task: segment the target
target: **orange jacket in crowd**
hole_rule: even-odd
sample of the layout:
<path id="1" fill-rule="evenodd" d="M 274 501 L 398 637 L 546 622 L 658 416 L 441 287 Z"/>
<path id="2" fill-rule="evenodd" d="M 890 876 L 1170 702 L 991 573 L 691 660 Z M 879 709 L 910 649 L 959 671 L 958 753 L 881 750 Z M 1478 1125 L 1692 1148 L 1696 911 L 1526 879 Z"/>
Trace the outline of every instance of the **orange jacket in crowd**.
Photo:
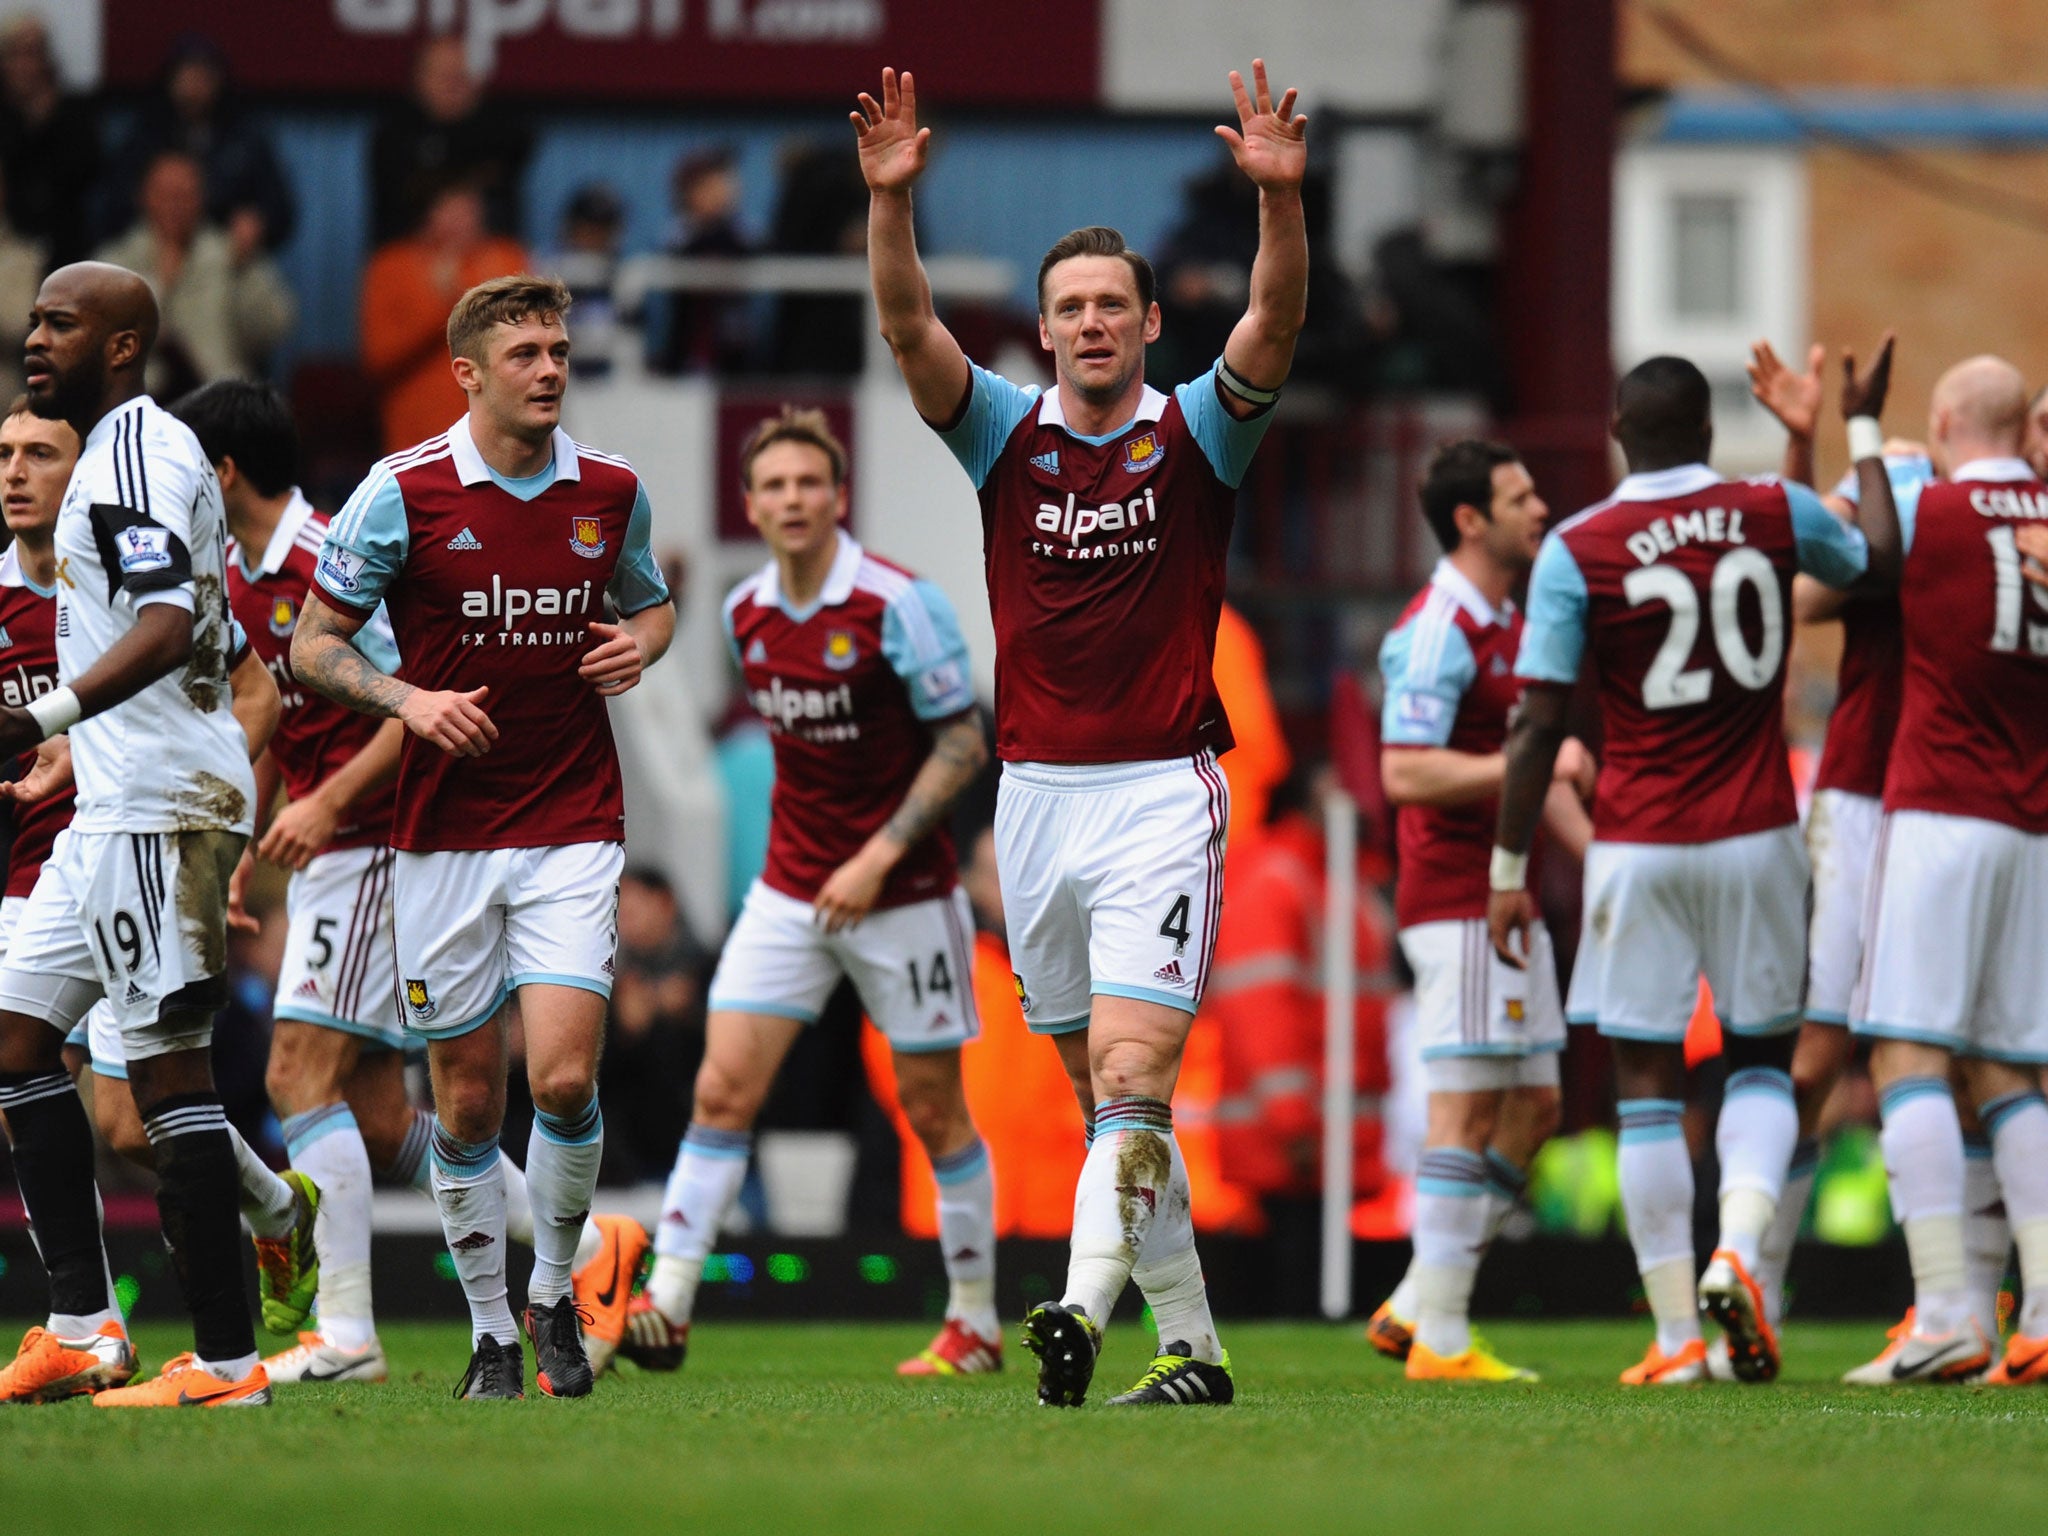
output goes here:
<path id="1" fill-rule="evenodd" d="M 1221 1081 L 1216 1113 L 1222 1175 L 1229 1183 L 1258 1196 L 1310 1196 L 1320 1188 L 1325 1007 L 1321 973 L 1326 878 L 1324 840 L 1320 827 L 1305 814 L 1284 815 L 1226 876 L 1226 911 L 1203 1010 L 1221 1040 Z M 1393 919 L 1365 868 L 1360 871 L 1356 924 L 1355 1189 L 1360 1200 L 1378 1196 L 1388 1178 L 1382 1158 L 1380 1101 L 1390 1084 L 1385 1014 L 1396 985 L 1391 967 Z"/>
<path id="2" fill-rule="evenodd" d="M 443 432 L 467 411 L 467 399 L 451 373 L 445 330 L 451 309 L 463 293 L 483 280 L 524 271 L 526 260 L 522 247 L 513 241 L 490 236 L 477 245 L 443 279 L 439 255 L 421 241 L 409 238 L 389 243 L 374 254 L 364 274 L 361 296 L 361 362 L 379 397 L 383 445 L 387 453 L 396 452 Z"/>
<path id="3" fill-rule="evenodd" d="M 1271 794 L 1287 778 L 1292 762 L 1269 685 L 1263 647 L 1251 624 L 1226 602 L 1221 609 L 1213 663 L 1214 680 L 1237 744 L 1219 760 L 1231 791 L 1227 847 L 1233 856 L 1258 840 L 1265 828 Z"/>

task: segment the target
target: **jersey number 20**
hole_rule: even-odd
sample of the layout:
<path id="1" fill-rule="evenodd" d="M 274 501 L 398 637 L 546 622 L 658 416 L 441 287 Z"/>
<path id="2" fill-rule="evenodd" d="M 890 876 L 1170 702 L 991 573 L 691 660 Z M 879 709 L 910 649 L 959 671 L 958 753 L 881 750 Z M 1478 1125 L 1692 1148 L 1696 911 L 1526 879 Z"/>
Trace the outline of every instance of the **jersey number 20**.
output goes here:
<path id="1" fill-rule="evenodd" d="M 1776 574 L 1769 557 L 1752 547 L 1732 549 L 1718 560 L 1710 576 L 1708 600 L 1713 641 L 1723 669 L 1742 688 L 1753 691 L 1767 687 L 1777 674 L 1785 646 L 1785 617 Z M 1692 579 L 1674 566 L 1655 564 L 1630 571 L 1622 583 L 1623 594 L 1632 608 L 1656 600 L 1670 610 L 1670 627 L 1642 681 L 1643 705 L 1652 711 L 1703 704 L 1712 692 L 1712 670 L 1706 667 L 1687 668 L 1700 627 L 1700 596 Z M 1739 601 L 1745 586 L 1756 590 L 1762 617 L 1761 645 L 1753 652 L 1739 622 Z"/>

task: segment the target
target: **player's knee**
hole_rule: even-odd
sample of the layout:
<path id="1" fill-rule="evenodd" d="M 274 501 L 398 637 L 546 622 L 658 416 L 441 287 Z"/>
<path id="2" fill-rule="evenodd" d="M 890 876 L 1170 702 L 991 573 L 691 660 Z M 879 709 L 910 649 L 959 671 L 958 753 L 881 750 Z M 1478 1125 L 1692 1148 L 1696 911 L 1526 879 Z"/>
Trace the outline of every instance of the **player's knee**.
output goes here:
<path id="1" fill-rule="evenodd" d="M 951 1150 L 962 1138 L 960 1132 L 972 1129 L 963 1097 L 957 1093 L 949 1094 L 929 1089 L 916 1089 L 899 1093 L 899 1104 L 912 1131 L 927 1149 L 936 1147 Z"/>
<path id="2" fill-rule="evenodd" d="M 763 1096 L 762 1090 L 708 1059 L 700 1070 L 696 1081 L 693 1108 L 693 1121 L 708 1128 L 742 1130 L 749 1128 L 758 1112 Z"/>
<path id="3" fill-rule="evenodd" d="M 477 1143 L 486 1141 L 500 1129 L 503 1113 L 502 1102 L 487 1080 L 461 1080 L 436 1082 L 434 1109 L 437 1120 L 451 1135 L 465 1142 Z"/>
<path id="4" fill-rule="evenodd" d="M 1511 1113 L 1521 1140 L 1525 1141 L 1532 1151 L 1557 1133 L 1562 1123 L 1562 1099 L 1560 1090 L 1556 1086 L 1519 1087 L 1511 1093 Z"/>
<path id="5" fill-rule="evenodd" d="M 546 1067 L 533 1066 L 529 1068 L 529 1089 L 535 1109 L 554 1116 L 565 1117 L 578 1115 L 588 1107 L 595 1091 L 595 1074 L 581 1063 L 570 1062 Z"/>
<path id="6" fill-rule="evenodd" d="M 133 1106 L 114 1094 L 96 1093 L 94 1097 L 94 1118 L 97 1129 L 110 1148 L 124 1160 L 144 1168 L 153 1167 L 150 1145 L 140 1119 Z"/>
<path id="7" fill-rule="evenodd" d="M 1170 1097 L 1177 1062 L 1173 1055 L 1149 1043 L 1134 1041 L 1121 1041 L 1105 1047 L 1093 1067 L 1094 1084 L 1105 1097 L 1139 1095 L 1164 1099 Z"/>

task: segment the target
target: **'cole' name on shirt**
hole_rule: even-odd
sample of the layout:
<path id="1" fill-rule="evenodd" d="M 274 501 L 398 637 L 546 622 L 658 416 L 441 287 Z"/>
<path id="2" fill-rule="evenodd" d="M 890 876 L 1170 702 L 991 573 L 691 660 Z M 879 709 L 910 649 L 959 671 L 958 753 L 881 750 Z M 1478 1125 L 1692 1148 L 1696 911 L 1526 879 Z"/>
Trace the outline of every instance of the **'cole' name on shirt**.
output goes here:
<path id="1" fill-rule="evenodd" d="M 1719 508 L 1689 510 L 1670 518 L 1657 518 L 1625 539 L 1626 546 L 1642 565 L 1654 564 L 1660 557 L 1688 544 L 1746 544 L 1742 529 L 1742 511 Z"/>
<path id="2" fill-rule="evenodd" d="M 821 743 L 854 741 L 860 739 L 860 723 L 852 718 L 855 698 L 850 684 L 843 683 L 832 689 L 785 686 L 779 677 L 771 677 L 768 688 L 755 690 L 750 701 L 775 732 L 789 732 L 806 741 Z M 798 728 L 802 721 L 827 722 Z"/>
<path id="3" fill-rule="evenodd" d="M 490 590 L 468 589 L 463 593 L 462 612 L 465 618 L 496 618 L 502 623 L 495 637 L 499 645 L 523 646 L 587 643 L 591 638 L 586 629 L 526 631 L 513 630 L 515 622 L 529 614 L 548 617 L 592 613 L 593 583 L 587 580 L 572 588 L 504 588 L 500 577 L 493 573 Z M 483 646 L 493 637 L 486 630 L 465 633 L 464 645 Z"/>

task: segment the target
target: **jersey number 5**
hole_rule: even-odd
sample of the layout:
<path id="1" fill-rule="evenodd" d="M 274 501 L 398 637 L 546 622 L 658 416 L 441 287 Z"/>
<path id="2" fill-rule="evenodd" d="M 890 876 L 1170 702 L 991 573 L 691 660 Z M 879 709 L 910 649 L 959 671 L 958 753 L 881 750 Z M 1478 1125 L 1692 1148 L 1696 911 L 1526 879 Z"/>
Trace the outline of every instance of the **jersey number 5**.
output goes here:
<path id="1" fill-rule="evenodd" d="M 1768 557 L 1752 547 L 1732 549 L 1716 563 L 1709 580 L 1709 607 L 1714 646 L 1726 674 L 1745 690 L 1762 690 L 1776 677 L 1785 649 L 1785 613 L 1775 571 Z M 1630 571 L 1621 584 L 1624 596 L 1632 608 L 1657 600 L 1670 610 L 1670 627 L 1644 677 L 1641 690 L 1644 707 L 1653 711 L 1703 704 L 1712 692 L 1712 670 L 1706 667 L 1687 668 L 1700 627 L 1700 596 L 1692 579 L 1673 566 L 1655 564 Z M 1753 652 L 1739 622 L 1740 595 L 1746 586 L 1756 590 L 1762 617 L 1761 645 Z"/>

